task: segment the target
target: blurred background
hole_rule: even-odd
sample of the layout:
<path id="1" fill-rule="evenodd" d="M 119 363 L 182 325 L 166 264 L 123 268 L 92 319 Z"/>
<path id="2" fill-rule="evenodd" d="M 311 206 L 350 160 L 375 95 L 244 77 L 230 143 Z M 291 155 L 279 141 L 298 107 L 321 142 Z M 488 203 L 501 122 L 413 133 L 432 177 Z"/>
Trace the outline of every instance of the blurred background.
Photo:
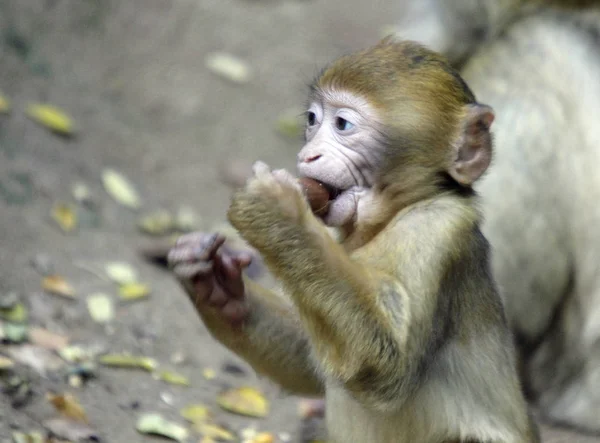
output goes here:
<path id="1" fill-rule="evenodd" d="M 403 0 L 361 2 L 347 0 L 1 0 L 0 5 L 0 324 L 4 344 L 0 346 L 0 375 L 4 391 L 0 396 L 0 440 L 31 441 L 49 431 L 64 440 L 98 438 L 108 442 L 154 442 L 146 433 L 160 433 L 182 441 L 210 441 L 210 435 L 259 443 L 298 441 L 301 416 L 297 400 L 255 376 L 247 365 L 211 339 L 183 293 L 166 270 L 146 258 L 159 256 L 171 234 L 196 229 L 229 229 L 223 225 L 232 183 L 239 181 L 253 160 L 261 159 L 274 167 L 294 168 L 296 152 L 301 143 L 297 126 L 308 84 L 324 64 L 343 53 L 372 44 L 396 24 L 404 9 Z M 231 411 L 221 393 L 227 392 L 238 409 L 248 402 L 246 416 Z M 255 388 L 247 398 L 234 389 L 244 386 Z M 563 434 L 557 433 L 554 441 L 567 441 Z M 109 354 L 102 362 L 95 356 Z"/>
<path id="2" fill-rule="evenodd" d="M 356 2 L 324 0 L 3 0 L 0 4 L 0 91 L 7 109 L 0 116 L 0 290 L 8 313 L 14 308 L 16 291 L 27 311 L 28 340 L 9 330 L 1 354 L 16 365 L 3 376 L 9 392 L 0 395 L 0 437 L 10 439 L 13 432 L 45 432 L 49 421 L 64 416 L 46 396 L 71 393 L 82 406 L 94 431 L 107 442 L 152 441 L 135 429 L 139 418 L 148 413 L 157 413 L 179 425 L 191 428 L 179 411 L 187 405 L 201 403 L 212 409 L 216 421 L 238 432 L 247 428 L 268 431 L 280 441 L 294 437 L 299 424 L 296 402 L 265 381 L 259 380 L 246 365 L 211 339 L 170 274 L 144 260 L 139 251 L 165 230 L 169 213 L 187 215 L 187 223 L 204 230 L 223 224 L 230 193 L 229 181 L 257 158 L 274 166 L 293 168 L 300 142 L 295 133 L 296 118 L 303 110 L 306 88 L 323 64 L 352 49 L 371 44 L 401 8 L 399 2 Z M 106 367 L 86 368 L 86 358 L 56 358 L 64 347 L 85 352 L 128 353 L 155 359 L 160 370 L 170 370 L 189 379 L 189 387 L 156 380 L 148 370 Z M 265 419 L 242 418 L 218 408 L 215 397 L 222 389 L 244 385 L 260 388 L 272 404 Z M 138 300 L 123 301 L 119 285 L 105 276 L 107 264 L 128 264 L 151 292 Z M 118 196 L 128 192 L 117 185 L 116 199 L 105 188 L 106 171 L 114 171 L 136 191 L 140 205 L 120 204 Z M 72 287 L 73 297 L 57 295 L 41 287 L 49 274 Z M 100 321 L 95 321 L 88 306 L 88 298 L 99 301 Z M 78 425 L 57 423 L 68 428 L 65 439 L 77 436 Z M 148 215 L 151 227 L 144 231 L 137 225 Z M 198 441 L 202 435 L 191 430 L 188 441 Z M 68 374 L 83 374 L 80 386 Z"/>

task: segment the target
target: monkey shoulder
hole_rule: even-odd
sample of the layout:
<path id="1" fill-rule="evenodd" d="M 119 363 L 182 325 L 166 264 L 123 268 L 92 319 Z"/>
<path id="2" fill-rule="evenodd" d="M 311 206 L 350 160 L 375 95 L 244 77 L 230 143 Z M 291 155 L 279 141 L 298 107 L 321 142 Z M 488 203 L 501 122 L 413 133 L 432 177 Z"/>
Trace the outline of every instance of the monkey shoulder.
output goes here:
<path id="1" fill-rule="evenodd" d="M 398 212 L 374 239 L 372 247 L 385 251 L 393 248 L 397 258 L 408 267 L 430 267 L 436 264 L 440 264 L 466 260 L 470 262 L 481 260 L 487 261 L 489 246 L 487 241 L 480 229 L 481 217 L 474 200 L 449 195 L 419 202 L 408 207 Z M 404 258 L 408 260 L 406 264 Z"/>

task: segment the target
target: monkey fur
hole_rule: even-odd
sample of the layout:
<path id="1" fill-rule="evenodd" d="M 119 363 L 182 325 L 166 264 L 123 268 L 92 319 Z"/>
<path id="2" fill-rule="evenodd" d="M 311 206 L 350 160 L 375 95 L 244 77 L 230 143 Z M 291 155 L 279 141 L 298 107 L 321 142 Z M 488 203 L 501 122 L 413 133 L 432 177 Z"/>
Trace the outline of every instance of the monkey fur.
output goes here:
<path id="1" fill-rule="evenodd" d="M 255 163 L 253 176 L 233 196 L 227 218 L 250 245 L 259 251 L 271 273 L 282 282 L 284 295 L 269 291 L 242 275 L 251 258 L 222 250 L 223 236 L 198 232 L 182 237 L 169 254 L 169 262 L 209 331 L 218 340 L 291 393 L 308 396 L 325 396 L 329 441 L 336 443 L 445 442 L 539 442 L 538 431 L 530 416 L 518 378 L 514 346 L 489 265 L 488 242 L 480 230 L 481 216 L 472 186 L 486 170 L 491 160 L 492 142 L 489 129 L 495 117 L 491 108 L 476 101 L 468 86 L 443 57 L 414 43 L 384 39 L 373 47 L 336 60 L 324 70 L 311 87 L 305 145 L 297 156 L 300 175 L 321 181 L 335 191 L 326 216 L 318 219 L 311 211 L 296 178 L 284 170 L 271 171 L 263 162 Z M 339 242 L 331 236 L 328 226 L 340 230 Z"/>
<path id="2" fill-rule="evenodd" d="M 593 433 L 600 433 L 600 265 L 600 237 L 595 226 L 600 226 L 600 176 L 597 170 L 600 159 L 600 128 L 596 122 L 600 107 L 600 1 L 538 0 L 461 0 L 457 1 L 419 0 L 412 3 L 422 11 L 417 15 L 408 14 L 398 32 L 398 37 L 417 40 L 451 58 L 477 96 L 496 110 L 494 166 L 475 187 L 482 197 L 483 231 L 492 245 L 492 269 L 505 305 L 508 320 L 518 339 L 524 382 L 528 398 L 546 420 Z"/>

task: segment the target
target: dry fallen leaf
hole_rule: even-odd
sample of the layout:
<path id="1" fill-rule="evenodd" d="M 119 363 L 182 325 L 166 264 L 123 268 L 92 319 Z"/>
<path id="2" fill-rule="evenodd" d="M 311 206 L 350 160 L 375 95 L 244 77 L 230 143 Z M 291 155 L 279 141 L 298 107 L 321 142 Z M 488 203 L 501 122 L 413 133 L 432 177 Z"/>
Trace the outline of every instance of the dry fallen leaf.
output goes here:
<path id="1" fill-rule="evenodd" d="M 222 408 L 228 411 L 242 415 L 261 418 L 267 416 L 269 409 L 269 401 L 257 390 L 250 387 L 242 387 L 224 391 L 217 396 L 217 404 Z"/>
<path id="2" fill-rule="evenodd" d="M 14 346 L 7 348 L 8 355 L 17 362 L 29 366 L 43 376 L 46 376 L 47 371 L 54 371 L 64 366 L 63 361 L 51 351 L 38 346 L 24 344 L 26 345 Z"/>
<path id="3" fill-rule="evenodd" d="M 210 368 L 204 368 L 202 372 L 204 378 L 208 380 L 212 380 L 212 379 L 216 378 L 217 374 L 216 371 Z"/>
<path id="4" fill-rule="evenodd" d="M 60 413 L 66 417 L 84 423 L 90 423 L 83 408 L 80 404 L 76 397 L 68 393 L 53 395 L 55 394 L 47 394 L 47 399 L 56 409 Z"/>
<path id="5" fill-rule="evenodd" d="M 174 219 L 170 212 L 163 210 L 158 210 L 148 214 L 146 214 L 139 219 L 137 225 L 139 230 L 149 235 L 162 236 L 168 234 L 174 229 L 175 223 Z"/>
<path id="6" fill-rule="evenodd" d="M 202 404 L 193 404 L 185 407 L 180 410 L 181 416 L 192 423 L 197 423 L 204 422 L 208 420 L 212 419 L 212 414 L 208 407 Z"/>
<path id="7" fill-rule="evenodd" d="M 257 429 L 253 426 L 252 427 L 248 427 L 241 430 L 240 432 L 240 436 L 244 441 L 244 443 L 254 438 L 258 433 Z"/>
<path id="8" fill-rule="evenodd" d="M 0 309 L 0 318 L 9 322 L 20 323 L 26 322 L 28 317 L 27 309 L 23 303 L 18 302 L 10 308 L 4 309 Z"/>
<path id="9" fill-rule="evenodd" d="M 9 100 L 1 93 L 0 94 L 0 113 L 6 113 L 10 112 L 11 106 L 11 104 Z"/>
<path id="10" fill-rule="evenodd" d="M 28 325 L 24 324 L 7 322 L 0 322 L 0 340 L 5 341 L 9 343 L 16 344 L 22 343 L 26 341 L 28 337 Z"/>
<path id="11" fill-rule="evenodd" d="M 59 351 L 67 346 L 69 342 L 69 338 L 65 336 L 37 327 L 32 327 L 29 331 L 29 340 L 32 344 L 37 345 L 46 349 Z"/>
<path id="12" fill-rule="evenodd" d="M 55 418 L 47 420 L 42 423 L 45 428 L 58 437 L 66 439 L 71 442 L 88 441 L 100 441 L 99 437 L 96 431 L 87 424 L 77 421 L 67 419 L 62 417 L 60 418 Z"/>
<path id="13" fill-rule="evenodd" d="M 166 404 L 170 406 L 173 406 L 174 402 L 174 395 L 168 392 L 161 392 L 159 395 L 162 401 Z"/>
<path id="14" fill-rule="evenodd" d="M 82 182 L 76 182 L 72 184 L 71 192 L 73 197 L 77 202 L 82 203 L 91 202 L 91 191 L 88 186 L 88 185 Z"/>
<path id="15" fill-rule="evenodd" d="M 142 283 L 129 283 L 122 285 L 119 289 L 119 293 L 121 298 L 128 301 L 135 300 L 148 296 L 150 292 L 150 287 Z"/>
<path id="16" fill-rule="evenodd" d="M 12 432 L 12 443 L 47 443 L 47 441 L 44 437 L 41 432 L 36 431 L 27 433 L 15 431 L 16 432 Z"/>
<path id="17" fill-rule="evenodd" d="M 114 310 L 113 303 L 111 299 L 108 295 L 101 293 L 96 293 L 88 296 L 87 301 L 88 310 L 91 318 L 98 323 L 103 323 L 110 322 L 114 317 Z"/>
<path id="18" fill-rule="evenodd" d="M 62 276 L 56 275 L 51 275 L 46 277 L 42 281 L 42 288 L 47 292 L 65 297 L 72 298 L 76 298 L 75 292 L 73 288 Z"/>
<path id="19" fill-rule="evenodd" d="M 261 432 L 256 435 L 253 439 L 251 439 L 250 443 L 274 443 L 275 441 L 275 437 L 273 434 L 266 432 Z"/>
<path id="20" fill-rule="evenodd" d="M 63 202 L 59 202 L 54 204 L 51 211 L 51 215 L 53 219 L 65 233 L 72 232 L 77 226 L 77 213 L 75 208 L 71 205 Z"/>
<path id="21" fill-rule="evenodd" d="M 72 119 L 68 115 L 58 108 L 54 106 L 45 104 L 33 104 L 27 107 L 26 113 L 31 119 L 55 132 L 65 135 L 71 135 L 74 131 L 74 127 Z"/>
<path id="22" fill-rule="evenodd" d="M 148 413 L 150 414 L 145 414 L 140 417 L 137 422 L 136 429 L 141 433 L 158 435 L 178 441 L 183 441 L 187 439 L 188 435 L 188 430 L 183 426 L 167 420 L 160 415 L 155 413 Z"/>
<path id="23" fill-rule="evenodd" d="M 228 430 L 216 424 L 200 422 L 193 425 L 194 430 L 201 434 L 203 437 L 213 439 L 217 441 L 234 441 L 236 438 L 235 434 Z"/>
<path id="24" fill-rule="evenodd" d="M 133 283 L 137 281 L 137 273 L 135 269 L 129 264 L 125 262 L 110 262 L 105 265 L 105 271 L 107 275 L 110 279 L 116 283 L 121 285 L 129 283 Z"/>
<path id="25" fill-rule="evenodd" d="M 137 368 L 144 369 L 148 371 L 152 371 L 156 369 L 157 363 L 155 360 L 149 357 L 138 356 L 134 356 L 123 354 L 106 354 L 98 358 L 99 362 L 104 365 L 109 366 L 125 368 Z"/>
<path id="26" fill-rule="evenodd" d="M 99 353 L 103 352 L 102 346 L 88 347 L 84 348 L 84 347 L 76 345 L 64 347 L 58 350 L 58 353 L 62 359 L 68 362 L 73 363 L 84 363 L 92 361 Z"/>
<path id="27" fill-rule="evenodd" d="M 247 63 L 232 55 L 224 52 L 214 52 L 207 55 L 205 59 L 205 63 L 208 68 L 215 73 L 231 81 L 239 84 L 249 82 L 251 75 L 251 71 Z"/>
<path id="28" fill-rule="evenodd" d="M 162 371 L 157 374 L 157 378 L 168 383 L 176 385 L 186 386 L 190 385 L 188 378 L 182 375 L 169 371 Z"/>
<path id="29" fill-rule="evenodd" d="M 0 371 L 13 368 L 14 366 L 14 361 L 8 358 L 1 355 L 0 356 Z"/>
<path id="30" fill-rule="evenodd" d="M 105 169 L 102 173 L 102 179 L 105 189 L 109 195 L 119 203 L 133 209 L 139 209 L 141 206 L 141 199 L 138 193 L 129 180 L 120 173 L 113 169 Z"/>

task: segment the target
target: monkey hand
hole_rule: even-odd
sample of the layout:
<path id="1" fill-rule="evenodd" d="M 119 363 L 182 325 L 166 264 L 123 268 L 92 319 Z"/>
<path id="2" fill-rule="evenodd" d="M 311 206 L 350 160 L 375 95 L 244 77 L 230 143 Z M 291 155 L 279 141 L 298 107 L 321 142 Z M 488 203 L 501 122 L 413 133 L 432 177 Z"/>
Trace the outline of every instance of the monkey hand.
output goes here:
<path id="1" fill-rule="evenodd" d="M 235 252 L 221 247 L 225 241 L 225 237 L 219 234 L 210 234 L 197 232 L 181 236 L 168 255 L 168 261 L 176 276 L 183 286 L 197 310 L 202 311 L 208 307 L 212 307 L 219 311 L 223 319 L 233 325 L 240 324 L 247 316 L 249 312 L 249 306 L 245 294 L 245 289 L 242 277 L 242 270 L 250 264 L 251 255 L 243 252 Z"/>
<path id="2" fill-rule="evenodd" d="M 286 227 L 296 226 L 300 225 L 307 215 L 312 214 L 301 187 L 296 178 L 286 170 L 280 170 L 270 171 L 269 167 L 263 162 L 256 162 L 253 167 L 253 175 L 247 182 L 244 188 L 236 192 L 232 200 L 228 213 L 228 218 L 231 223 L 249 243 L 262 253 L 267 243 L 273 243 L 282 239 L 277 236 L 285 235 Z"/>

